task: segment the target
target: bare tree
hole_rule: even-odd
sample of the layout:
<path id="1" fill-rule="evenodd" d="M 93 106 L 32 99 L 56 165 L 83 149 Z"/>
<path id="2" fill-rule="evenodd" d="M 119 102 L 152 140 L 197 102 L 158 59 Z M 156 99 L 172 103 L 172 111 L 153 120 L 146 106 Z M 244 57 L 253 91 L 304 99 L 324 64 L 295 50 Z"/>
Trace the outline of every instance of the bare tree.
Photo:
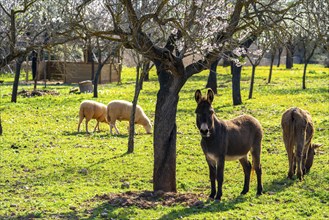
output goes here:
<path id="1" fill-rule="evenodd" d="M 16 102 L 21 62 L 32 51 L 36 49 L 45 48 L 63 43 L 71 40 L 75 38 L 73 34 L 71 26 L 63 25 L 68 20 L 73 21 L 69 17 L 69 8 L 74 6 L 74 2 L 62 0 L 58 2 L 35 0 L 26 1 L 24 0 L 19 0 L 17 1 L 10 1 L 0 2 L 0 19 L 1 23 L 0 28 L 0 68 L 8 64 L 14 60 L 16 60 L 16 68 L 12 96 L 12 102 Z M 68 4 L 63 5 L 64 1 Z"/>
<path id="2" fill-rule="evenodd" d="M 328 2 L 320 1 L 315 1 L 305 0 L 300 6 L 300 10 L 302 11 L 304 16 L 302 16 L 296 21 L 299 28 L 294 29 L 298 40 L 297 48 L 301 49 L 304 64 L 302 82 L 302 89 L 306 89 L 306 79 L 307 67 L 310 61 L 313 56 L 316 49 L 323 43 L 324 47 L 329 45 L 327 40 L 329 16 L 328 10 L 323 8 L 328 8 L 329 4 Z"/>
<path id="3" fill-rule="evenodd" d="M 117 42 L 126 48 L 133 49 L 154 63 L 157 71 L 158 81 L 160 86 L 157 96 L 154 127 L 154 153 L 153 190 L 176 191 L 176 137 L 177 133 L 176 116 L 180 91 L 188 79 L 194 75 L 210 67 L 220 57 L 230 54 L 237 47 L 249 48 L 251 44 L 264 30 L 273 28 L 275 24 L 287 19 L 287 12 L 297 4 L 296 2 L 285 6 L 282 1 L 270 0 L 265 3 L 238 0 L 234 1 L 163 1 L 153 0 L 149 1 L 113 0 L 85 0 L 80 6 L 74 5 L 78 1 L 66 1 L 72 5 L 63 9 L 67 13 L 54 29 L 63 28 L 63 31 L 56 36 L 63 36 L 69 29 L 71 35 L 66 35 L 66 39 L 72 39 L 72 35 L 82 37 L 88 36 L 100 38 Z M 240 91 L 241 63 L 239 57 L 229 57 L 232 63 L 233 101 L 234 105 L 242 103 Z M 183 60 L 188 55 L 192 57 L 192 62 L 185 66 Z M 50 34 L 50 43 L 54 39 L 55 35 Z"/>

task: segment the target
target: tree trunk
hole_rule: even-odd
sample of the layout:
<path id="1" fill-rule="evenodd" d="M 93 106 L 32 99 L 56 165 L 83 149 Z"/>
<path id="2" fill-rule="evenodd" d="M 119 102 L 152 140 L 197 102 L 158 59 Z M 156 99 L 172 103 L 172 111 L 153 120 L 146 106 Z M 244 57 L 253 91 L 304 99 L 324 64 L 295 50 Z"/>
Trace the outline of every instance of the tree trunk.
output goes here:
<path id="1" fill-rule="evenodd" d="M 240 85 L 241 73 L 242 67 L 237 67 L 234 62 L 231 62 L 231 66 L 232 82 L 232 91 L 233 105 L 238 105 L 242 104 L 241 94 Z"/>
<path id="2" fill-rule="evenodd" d="M 281 56 L 283 51 L 283 47 L 279 47 L 278 50 L 278 58 L 277 67 L 279 67 L 281 63 Z"/>
<path id="3" fill-rule="evenodd" d="M 292 43 L 290 42 L 288 42 L 287 45 L 286 49 L 287 53 L 286 58 L 286 69 L 292 69 L 293 65 L 293 61 L 294 47 Z"/>
<path id="4" fill-rule="evenodd" d="M 223 67 L 227 67 L 231 65 L 231 60 L 230 62 L 227 58 L 223 58 Z"/>
<path id="5" fill-rule="evenodd" d="M 99 42 L 99 39 L 97 39 L 97 45 L 99 53 L 98 54 L 98 65 L 95 76 L 93 80 L 94 88 L 93 97 L 96 98 L 98 97 L 98 90 L 99 76 L 101 73 L 102 69 L 104 65 L 110 57 L 111 56 L 110 52 L 102 63 L 102 57 L 101 50 Z"/>
<path id="6" fill-rule="evenodd" d="M 145 61 L 147 62 L 143 62 L 143 66 L 142 69 L 144 77 L 143 81 L 149 81 L 149 75 L 150 65 L 150 61 Z"/>
<path id="7" fill-rule="evenodd" d="M 144 76 L 142 71 L 142 75 L 140 77 L 140 65 L 138 64 L 136 68 L 137 72 L 136 79 L 135 87 L 135 91 L 133 101 L 133 106 L 130 117 L 130 121 L 129 126 L 130 124 L 129 131 L 128 145 L 128 149 L 127 153 L 133 153 L 134 149 L 134 144 L 135 126 L 135 117 L 136 107 L 138 99 L 141 89 L 143 81 Z"/>
<path id="8" fill-rule="evenodd" d="M 93 96 L 94 98 L 98 98 L 98 88 L 99 76 L 101 72 L 103 66 L 102 63 L 99 63 L 97 68 L 95 76 L 93 82 L 94 87 Z"/>
<path id="9" fill-rule="evenodd" d="M 213 90 L 214 94 L 217 94 L 217 67 L 219 60 L 219 59 L 217 60 L 211 64 L 210 70 L 207 83 L 206 86 L 206 88 L 211 88 Z"/>
<path id="10" fill-rule="evenodd" d="M 15 77 L 13 85 L 12 95 L 11 102 L 15 102 L 16 104 L 17 100 L 17 96 L 19 80 L 21 68 L 22 63 L 24 59 L 23 57 L 20 57 L 16 59 L 16 68 Z"/>
<path id="11" fill-rule="evenodd" d="M 93 90 L 93 96 L 94 98 L 98 98 L 98 86 L 99 76 L 101 72 L 102 66 L 99 62 L 98 66 L 93 82 L 94 87 Z"/>
<path id="12" fill-rule="evenodd" d="M 110 54 L 108 54 L 106 58 L 102 63 L 100 58 L 99 63 L 96 71 L 94 80 L 93 81 L 94 87 L 94 91 L 93 96 L 94 98 L 98 98 L 98 90 L 99 76 L 101 73 L 102 69 L 104 65 L 110 57 Z"/>
<path id="13" fill-rule="evenodd" d="M 302 88 L 302 89 L 306 89 L 306 75 L 307 67 L 310 61 L 314 54 L 316 47 L 317 49 L 317 44 L 314 44 L 309 55 L 308 56 L 306 55 L 307 51 L 306 45 L 303 47 L 305 48 L 304 52 L 304 56 L 303 56 L 305 61 L 303 73 Z"/>
<path id="14" fill-rule="evenodd" d="M 306 89 L 306 73 L 308 62 L 305 62 L 304 67 L 303 73 L 302 84 L 302 89 Z"/>
<path id="15" fill-rule="evenodd" d="M 43 60 L 45 64 L 45 68 L 43 69 L 44 81 L 44 88 L 46 88 L 47 73 L 47 63 L 45 57 L 46 56 L 42 57 L 45 58 Z M 49 62 L 49 53 L 47 59 Z"/>
<path id="16" fill-rule="evenodd" d="M 179 97 L 179 92 L 186 81 L 185 79 L 165 70 L 161 70 L 161 64 L 156 64 L 158 72 L 158 77 L 160 88 L 157 94 L 157 98 L 154 128 L 154 159 L 153 182 L 153 187 L 154 191 L 161 190 L 165 192 L 176 192 L 176 136 L 177 132 L 176 119 L 177 108 Z"/>
<path id="17" fill-rule="evenodd" d="M 271 54 L 270 67 L 268 79 L 268 83 L 272 82 L 271 81 L 273 68 L 273 67 L 275 55 L 275 52 L 274 52 L 272 53 Z"/>
<path id="18" fill-rule="evenodd" d="M 252 65 L 252 72 L 250 84 L 249 94 L 248 98 L 251 99 L 252 97 L 253 92 L 254 80 L 255 75 L 256 65 Z"/>
<path id="19" fill-rule="evenodd" d="M 91 71 L 92 75 L 91 80 L 93 80 L 95 76 L 95 63 L 93 58 L 91 61 Z"/>
<path id="20" fill-rule="evenodd" d="M 2 135 L 3 131 L 2 127 L 1 114 L 0 116 L 0 135 Z"/>

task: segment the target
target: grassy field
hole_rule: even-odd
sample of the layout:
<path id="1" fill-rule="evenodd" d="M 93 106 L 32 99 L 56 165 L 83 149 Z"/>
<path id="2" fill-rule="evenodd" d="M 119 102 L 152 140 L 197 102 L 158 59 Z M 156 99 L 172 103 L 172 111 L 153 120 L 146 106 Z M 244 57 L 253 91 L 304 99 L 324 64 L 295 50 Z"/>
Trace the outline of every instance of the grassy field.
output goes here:
<path id="1" fill-rule="evenodd" d="M 218 67 L 218 78 L 219 90 L 213 104 L 218 118 L 229 119 L 244 113 L 250 114 L 258 118 L 264 129 L 262 156 L 264 194 L 256 198 L 256 179 L 254 174 L 251 180 L 250 192 L 243 196 L 238 195 L 243 187 L 243 169 L 237 161 L 226 162 L 224 174 L 223 195 L 221 202 L 206 202 L 210 189 L 210 183 L 208 179 L 208 168 L 199 143 L 200 139 L 195 123 L 195 109 L 194 90 L 204 88 L 208 73 L 204 72 L 193 76 L 181 90 L 177 116 L 177 186 L 179 195 L 202 201 L 192 205 L 186 202 L 165 205 L 166 201 L 162 200 L 155 202 L 144 199 L 143 204 L 135 197 L 124 206 L 120 205 L 126 194 L 132 192 L 139 194 L 152 190 L 153 154 L 153 136 L 145 134 L 143 127 L 137 126 L 137 134 L 135 138 L 135 150 L 133 154 L 126 154 L 128 141 L 127 122 L 119 122 L 117 125 L 122 134 L 111 136 L 107 124 L 100 124 L 101 132 L 86 135 L 84 123 L 81 132 L 77 133 L 78 111 L 80 102 L 87 99 L 93 99 L 91 94 L 69 94 L 69 90 L 76 85 L 47 85 L 47 89 L 38 84 L 38 89 L 45 89 L 58 92 L 60 94 L 26 98 L 19 95 L 17 103 L 10 103 L 13 75 L 0 75 L 0 80 L 6 81 L 0 86 L 1 92 L 0 108 L 3 130 L 3 134 L 0 138 L 0 219 L 173 219 L 177 218 L 200 219 L 329 219 L 329 70 L 317 65 L 310 65 L 307 77 L 307 90 L 301 90 L 302 65 L 295 65 L 294 69 L 274 68 L 272 83 L 267 84 L 268 67 L 257 67 L 253 99 L 247 100 L 248 95 L 251 67 L 244 67 L 241 82 L 243 104 L 239 106 L 232 106 L 230 73 L 228 68 Z M 311 112 L 316 129 L 313 141 L 324 145 L 316 152 L 314 166 L 303 182 L 287 179 L 288 162 L 282 139 L 280 121 L 282 113 L 288 108 L 296 105 Z M 100 85 L 98 101 L 106 104 L 113 99 L 123 99 L 131 101 L 134 93 L 135 69 L 123 68 L 122 84 L 115 84 Z M 139 98 L 139 103 L 153 123 L 158 85 L 155 71 L 153 69 L 150 82 L 145 82 Z M 21 83 L 18 90 L 33 90 L 33 85 Z M 93 128 L 95 121 L 90 121 L 89 130 Z"/>

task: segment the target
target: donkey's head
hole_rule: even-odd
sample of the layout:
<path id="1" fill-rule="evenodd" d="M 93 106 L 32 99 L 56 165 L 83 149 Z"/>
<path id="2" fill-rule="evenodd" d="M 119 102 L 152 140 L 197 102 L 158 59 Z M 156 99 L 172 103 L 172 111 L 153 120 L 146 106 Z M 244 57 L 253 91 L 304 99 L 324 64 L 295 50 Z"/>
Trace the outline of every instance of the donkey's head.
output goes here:
<path id="1" fill-rule="evenodd" d="M 308 173 L 309 173 L 311 166 L 312 168 L 315 153 L 315 149 L 316 149 L 322 146 L 321 144 L 314 144 L 312 143 L 309 149 L 308 154 L 306 159 L 305 168 L 305 172 Z"/>
<path id="2" fill-rule="evenodd" d="M 201 91 L 200 90 L 196 90 L 195 95 L 195 99 L 197 103 L 198 104 L 195 112 L 196 114 L 196 123 L 202 137 L 210 137 L 212 130 L 213 132 L 214 122 L 214 111 L 211 105 L 214 98 L 214 94 L 212 90 L 208 89 L 206 97 L 202 97 Z"/>

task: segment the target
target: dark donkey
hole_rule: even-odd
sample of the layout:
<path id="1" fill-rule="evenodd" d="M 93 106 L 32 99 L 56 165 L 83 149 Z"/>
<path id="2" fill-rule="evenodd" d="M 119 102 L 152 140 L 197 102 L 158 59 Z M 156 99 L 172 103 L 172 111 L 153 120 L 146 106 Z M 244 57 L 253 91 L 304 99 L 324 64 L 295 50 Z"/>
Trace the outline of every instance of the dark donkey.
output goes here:
<path id="1" fill-rule="evenodd" d="M 243 115 L 231 120 L 219 120 L 216 116 L 211 104 L 212 104 L 214 98 L 214 94 L 212 90 L 208 88 L 207 97 L 202 97 L 201 91 L 197 90 L 195 93 L 195 99 L 198 104 L 196 110 L 196 123 L 202 137 L 201 141 L 201 145 L 207 161 L 209 168 L 211 184 L 211 193 L 209 197 L 217 200 L 221 200 L 222 193 L 223 173 L 225 160 L 239 160 L 239 161 L 243 167 L 245 177 L 244 180 L 244 186 L 241 194 L 246 194 L 249 190 L 250 175 L 252 168 L 256 171 L 257 177 L 257 195 L 261 195 L 263 190 L 261 178 L 262 172 L 260 160 L 261 148 L 261 142 L 263 134 L 261 125 L 258 120 L 251 116 L 247 115 Z M 252 157 L 252 166 L 248 159 L 248 153 L 250 150 Z M 217 179 L 218 185 L 217 195 L 216 192 L 215 179 Z"/>

